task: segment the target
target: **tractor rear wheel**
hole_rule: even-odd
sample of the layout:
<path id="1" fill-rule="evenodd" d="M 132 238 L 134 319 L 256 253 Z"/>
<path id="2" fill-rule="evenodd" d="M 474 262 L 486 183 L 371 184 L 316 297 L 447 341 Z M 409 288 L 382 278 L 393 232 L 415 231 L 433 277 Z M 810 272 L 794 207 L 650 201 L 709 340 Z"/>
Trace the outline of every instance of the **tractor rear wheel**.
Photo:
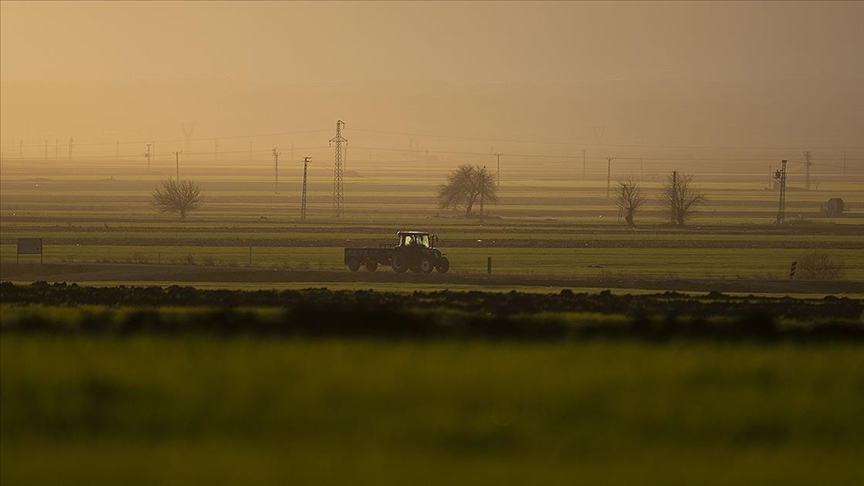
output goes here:
<path id="1" fill-rule="evenodd" d="M 391 259 L 391 266 L 395 272 L 399 273 L 403 273 L 407 271 L 409 266 L 409 261 L 407 255 L 402 251 L 398 251 L 394 253 Z"/>
<path id="2" fill-rule="evenodd" d="M 450 263 L 449 265 L 449 260 L 445 257 L 441 257 L 438 262 L 436 267 L 438 272 L 441 273 L 446 273 L 449 269 Z"/>

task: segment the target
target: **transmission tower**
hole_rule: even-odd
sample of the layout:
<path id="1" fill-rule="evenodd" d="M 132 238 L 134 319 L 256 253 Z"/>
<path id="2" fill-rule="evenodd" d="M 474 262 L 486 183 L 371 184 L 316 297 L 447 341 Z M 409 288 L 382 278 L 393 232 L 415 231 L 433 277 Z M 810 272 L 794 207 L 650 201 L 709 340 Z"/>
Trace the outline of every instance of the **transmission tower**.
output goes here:
<path id="1" fill-rule="evenodd" d="M 147 160 L 147 168 L 148 172 L 150 171 L 151 167 L 151 144 L 149 143 L 145 145 L 147 145 L 147 150 L 144 154 L 144 156 Z"/>
<path id="2" fill-rule="evenodd" d="M 312 158 L 307 156 L 304 159 L 303 179 L 302 183 L 301 204 L 301 222 L 306 222 L 306 205 L 307 183 L 307 169 L 308 163 Z"/>
<path id="3" fill-rule="evenodd" d="M 335 144 L 334 188 L 333 193 L 333 201 L 334 217 L 341 217 L 344 212 L 343 177 L 343 160 L 344 156 L 342 142 L 347 144 L 348 140 L 342 137 L 341 133 L 342 127 L 346 124 L 341 120 L 337 120 L 336 125 L 336 136 L 328 141 Z"/>
<path id="4" fill-rule="evenodd" d="M 810 168 L 812 164 L 811 159 L 811 151 L 804 151 L 805 161 L 806 174 L 805 179 L 805 190 L 810 190 Z"/>
<path id="5" fill-rule="evenodd" d="M 185 146 L 184 148 L 187 152 L 189 149 L 189 144 L 190 140 L 195 128 L 195 123 L 192 123 L 188 130 L 184 123 L 181 122 L 181 127 L 183 131 L 185 140 Z"/>
<path id="6" fill-rule="evenodd" d="M 785 210 L 786 188 L 786 168 L 787 160 L 781 160 L 782 167 L 774 173 L 774 178 L 780 182 L 780 191 L 778 212 L 776 217 L 775 224 L 780 224 L 785 222 Z"/>
<path id="7" fill-rule="evenodd" d="M 275 164 L 274 175 L 274 193 L 278 195 L 278 178 L 279 172 L 278 161 L 280 153 L 277 148 L 273 148 L 274 164 Z"/>

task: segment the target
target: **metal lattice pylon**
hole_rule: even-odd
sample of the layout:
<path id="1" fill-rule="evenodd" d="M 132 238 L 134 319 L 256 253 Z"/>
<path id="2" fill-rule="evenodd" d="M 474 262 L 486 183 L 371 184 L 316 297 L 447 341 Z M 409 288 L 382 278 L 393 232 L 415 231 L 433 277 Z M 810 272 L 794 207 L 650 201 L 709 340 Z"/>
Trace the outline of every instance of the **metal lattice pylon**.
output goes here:
<path id="1" fill-rule="evenodd" d="M 344 157 L 343 146 L 343 142 L 347 144 L 348 140 L 342 137 L 341 133 L 342 127 L 346 124 L 341 120 L 337 120 L 336 125 L 336 136 L 328 141 L 335 144 L 334 188 L 333 193 L 333 201 L 334 217 L 341 217 L 344 212 L 343 177 L 343 161 Z"/>
<path id="2" fill-rule="evenodd" d="M 780 191 L 778 212 L 775 221 L 776 224 L 781 224 L 785 222 L 786 189 L 786 184 L 787 174 L 786 170 L 787 160 L 781 160 L 782 167 L 775 172 L 774 179 L 778 180 L 780 184 Z"/>

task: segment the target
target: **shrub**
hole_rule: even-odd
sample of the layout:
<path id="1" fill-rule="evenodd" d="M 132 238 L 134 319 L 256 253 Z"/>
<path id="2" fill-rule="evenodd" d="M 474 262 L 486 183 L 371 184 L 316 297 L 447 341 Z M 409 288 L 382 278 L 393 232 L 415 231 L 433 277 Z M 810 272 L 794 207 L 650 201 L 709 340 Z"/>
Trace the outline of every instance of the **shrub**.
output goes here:
<path id="1" fill-rule="evenodd" d="M 835 280 L 843 278 L 845 271 L 845 265 L 843 261 L 831 257 L 829 253 L 823 250 L 813 250 L 800 257 L 798 261 L 798 270 L 803 278 L 811 279 L 830 280 Z"/>

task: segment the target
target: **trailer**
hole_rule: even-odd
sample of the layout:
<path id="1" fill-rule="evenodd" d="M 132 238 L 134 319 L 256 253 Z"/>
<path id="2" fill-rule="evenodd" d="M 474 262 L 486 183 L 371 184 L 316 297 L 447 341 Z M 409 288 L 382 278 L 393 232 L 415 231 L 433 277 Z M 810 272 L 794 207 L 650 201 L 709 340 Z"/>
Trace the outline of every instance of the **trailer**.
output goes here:
<path id="1" fill-rule="evenodd" d="M 431 273 L 434 269 L 441 273 L 446 273 L 449 269 L 449 260 L 434 246 L 437 242 L 437 236 L 425 231 L 398 231 L 399 244 L 392 248 L 344 248 L 344 262 L 350 271 L 357 272 L 362 265 L 370 272 L 376 271 L 379 265 L 389 265 L 396 273 L 403 273 L 409 270 L 418 273 Z"/>

